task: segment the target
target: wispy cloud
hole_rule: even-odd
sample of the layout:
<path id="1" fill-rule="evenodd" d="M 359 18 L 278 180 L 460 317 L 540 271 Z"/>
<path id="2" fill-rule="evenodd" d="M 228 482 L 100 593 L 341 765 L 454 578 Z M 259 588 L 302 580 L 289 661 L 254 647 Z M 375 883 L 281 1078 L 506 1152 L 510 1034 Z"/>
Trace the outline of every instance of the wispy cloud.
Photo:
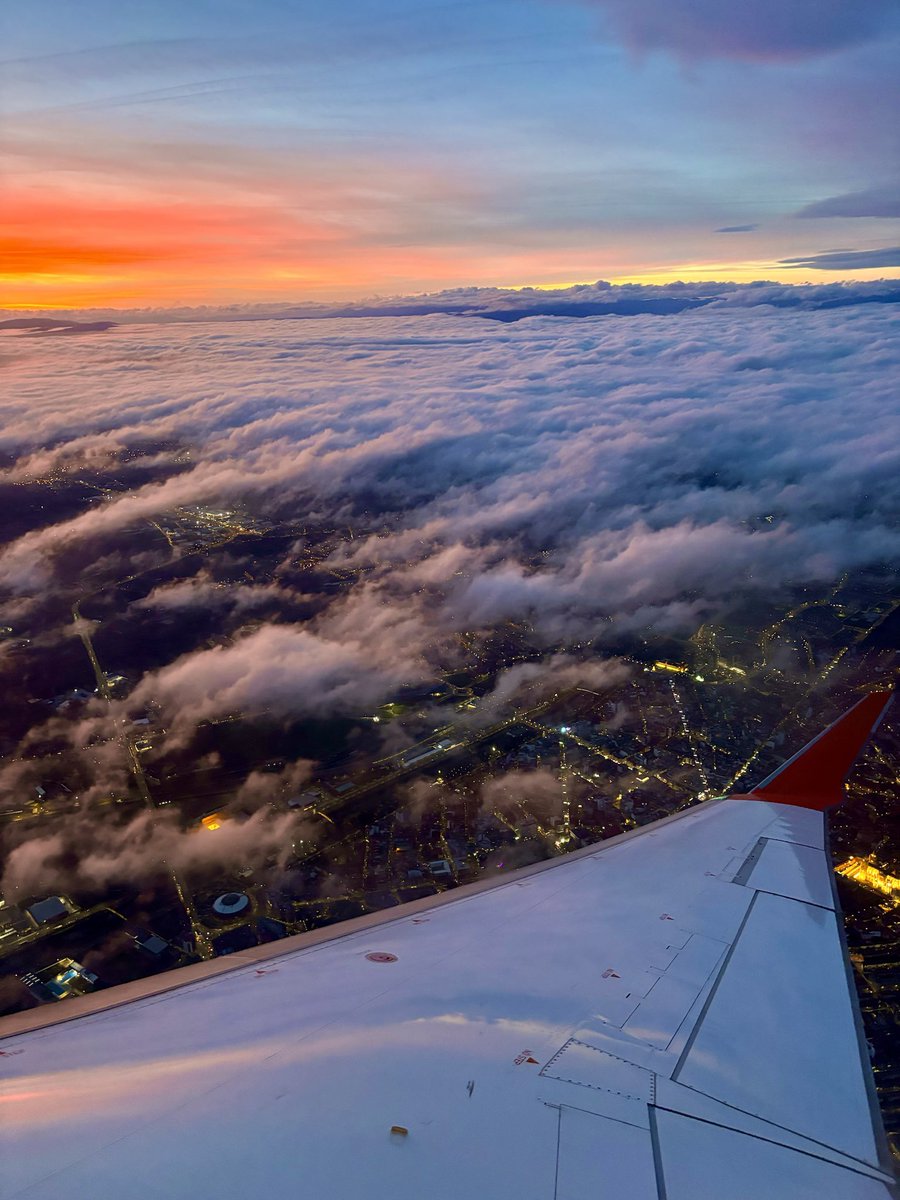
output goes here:
<path id="1" fill-rule="evenodd" d="M 776 0 L 746 0 L 739 4 L 724 4 L 717 0 L 691 0 L 675 5 L 666 0 L 584 0 L 603 11 L 614 28 L 636 50 L 667 50 L 687 59 L 721 58 L 760 62 L 790 62 L 816 57 L 872 39 L 888 26 L 896 26 L 898 15 L 896 0 L 869 0 L 864 7 L 847 5 L 843 0 L 793 0 L 788 6 Z"/>
<path id="2" fill-rule="evenodd" d="M 872 187 L 864 190 L 842 194 L 811 203 L 800 210 L 796 215 L 801 218 L 829 218 L 838 217 L 861 218 L 900 218 L 900 182 Z"/>
<path id="3" fill-rule="evenodd" d="M 887 247 L 878 249 L 862 250 L 833 250 L 805 257 L 791 258 L 779 260 L 781 265 L 792 268 L 851 272 L 865 269 L 894 268 L 900 266 L 900 247 Z"/>

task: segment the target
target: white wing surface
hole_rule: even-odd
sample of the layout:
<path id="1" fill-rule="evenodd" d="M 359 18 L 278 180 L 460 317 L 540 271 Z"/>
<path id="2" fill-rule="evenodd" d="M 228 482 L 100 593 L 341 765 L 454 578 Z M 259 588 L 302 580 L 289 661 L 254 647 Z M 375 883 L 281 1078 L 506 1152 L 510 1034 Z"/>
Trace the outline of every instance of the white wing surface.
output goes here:
<path id="1" fill-rule="evenodd" d="M 750 796 L 710 802 L 641 830 L 491 883 L 285 942 L 64 1004 L 58 1011 L 9 1017 L 0 1050 L 0 1197 L 51 1200 L 65 1194 L 112 1200 L 253 1200 L 257 1197 L 532 1200 L 874 1200 L 896 1196 L 836 909 L 823 815 L 782 775 L 778 802 L 764 798 L 777 779 Z M 886 700 L 873 694 L 831 729 L 832 767 L 844 773 Z"/>

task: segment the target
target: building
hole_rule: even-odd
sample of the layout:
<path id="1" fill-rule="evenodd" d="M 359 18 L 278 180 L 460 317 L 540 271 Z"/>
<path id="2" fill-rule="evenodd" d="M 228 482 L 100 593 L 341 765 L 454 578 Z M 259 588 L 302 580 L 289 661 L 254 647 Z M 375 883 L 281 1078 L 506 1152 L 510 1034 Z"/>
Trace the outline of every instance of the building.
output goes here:
<path id="1" fill-rule="evenodd" d="M 404 767 L 409 767 L 425 761 L 442 752 L 450 749 L 453 744 L 452 740 L 448 738 L 443 738 L 433 746 L 431 746 L 421 749 L 408 751 L 401 757 L 401 762 Z"/>
<path id="2" fill-rule="evenodd" d="M 135 943 L 139 947 L 155 957 L 157 957 L 165 952 L 168 948 L 169 944 L 166 940 L 155 934 L 143 932 L 135 935 Z"/>
<path id="3" fill-rule="evenodd" d="M 246 910 L 250 904 L 249 898 L 245 893 L 229 892 L 218 897 L 213 904 L 213 910 L 218 916 L 228 918 L 236 916 Z"/>
<path id="4" fill-rule="evenodd" d="M 65 917 L 76 911 L 76 906 L 66 898 L 58 896 L 51 896 L 30 906 L 26 911 L 36 927 L 41 927 Z"/>
<path id="5" fill-rule="evenodd" d="M 64 958 L 37 972 L 27 972 L 20 980 L 37 999 L 46 1002 L 60 1001 L 71 996 L 83 995 L 94 990 L 99 981 L 98 976 L 71 958 Z"/>
<path id="6" fill-rule="evenodd" d="M 293 809 L 298 808 L 302 809 L 316 806 L 322 801 L 322 793 L 318 790 L 307 790 L 295 796 L 290 797 L 288 801 L 288 807 Z"/>
<path id="7" fill-rule="evenodd" d="M 21 909 L 14 905 L 9 905 L 4 901 L 0 899 L 0 946 L 25 934 L 32 932 L 34 927 L 32 922 L 26 914 Z"/>

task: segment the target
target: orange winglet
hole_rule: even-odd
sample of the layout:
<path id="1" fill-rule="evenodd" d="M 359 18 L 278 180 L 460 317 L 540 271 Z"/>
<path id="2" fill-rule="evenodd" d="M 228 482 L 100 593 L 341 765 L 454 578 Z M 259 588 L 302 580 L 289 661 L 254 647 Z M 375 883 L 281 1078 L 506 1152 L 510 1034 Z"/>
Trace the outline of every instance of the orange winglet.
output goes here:
<path id="1" fill-rule="evenodd" d="M 893 697 L 893 692 L 876 691 L 868 694 L 786 763 L 753 789 L 745 798 L 805 807 L 821 811 L 834 807 L 842 801 L 845 781 L 856 759 L 880 723 Z"/>

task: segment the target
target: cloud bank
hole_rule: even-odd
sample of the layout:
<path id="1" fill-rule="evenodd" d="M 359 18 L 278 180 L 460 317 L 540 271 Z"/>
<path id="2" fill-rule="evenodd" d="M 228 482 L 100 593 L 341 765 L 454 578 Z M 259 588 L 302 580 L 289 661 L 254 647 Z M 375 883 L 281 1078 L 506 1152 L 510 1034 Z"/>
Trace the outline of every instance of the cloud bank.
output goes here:
<path id="1" fill-rule="evenodd" d="M 886 303 L 824 308 L 842 289 L 814 289 L 818 310 L 799 307 L 790 287 L 721 290 L 699 310 L 629 319 L 532 317 L 508 325 L 450 316 L 123 326 L 91 339 L 9 340 L 15 385 L 0 409 L 7 481 L 77 479 L 97 462 L 126 476 L 135 447 L 145 447 L 156 474 L 9 541 L 0 555 L 0 584 L 19 605 L 71 592 L 73 563 L 83 572 L 78 587 L 164 553 L 159 524 L 195 506 L 240 506 L 270 525 L 325 524 L 335 531 L 318 565 L 339 582 L 308 597 L 297 574 L 303 538 L 286 553 L 271 582 L 214 582 L 206 566 L 133 602 L 148 620 L 196 608 L 257 618 L 219 645 L 180 654 L 133 684 L 133 698 L 194 721 L 238 710 L 294 716 L 366 712 L 403 684 L 426 680 L 460 633 L 523 622 L 549 650 L 630 630 L 689 631 L 746 595 L 834 579 L 843 572 L 895 560 L 900 552 L 900 426 L 893 380 L 900 365 L 895 307 Z"/>
<path id="2" fill-rule="evenodd" d="M 55 310 L 53 317 L 42 316 L 42 309 L 25 318 L 14 310 L 0 310 L 0 328 L 29 327 L 28 336 L 46 333 L 45 321 L 56 331 L 65 319 L 82 328 L 100 326 L 104 321 L 86 321 L 85 316 L 108 318 L 114 323 L 227 322 L 241 320 L 313 320 L 364 317 L 413 317 L 440 314 L 511 322 L 537 316 L 581 317 L 602 316 L 670 315 L 715 304 L 788 307 L 806 310 L 900 301 L 898 280 L 851 281 L 800 285 L 775 283 L 764 279 L 747 285 L 717 281 L 656 284 L 613 284 L 604 280 L 561 288 L 464 287 L 417 295 L 380 296 L 339 304 L 312 302 L 290 305 L 276 303 L 130 309 Z M 716 233 L 751 232 L 757 225 L 740 225 L 717 228 Z M 852 271 L 857 265 L 851 256 L 846 266 L 831 269 Z"/>

